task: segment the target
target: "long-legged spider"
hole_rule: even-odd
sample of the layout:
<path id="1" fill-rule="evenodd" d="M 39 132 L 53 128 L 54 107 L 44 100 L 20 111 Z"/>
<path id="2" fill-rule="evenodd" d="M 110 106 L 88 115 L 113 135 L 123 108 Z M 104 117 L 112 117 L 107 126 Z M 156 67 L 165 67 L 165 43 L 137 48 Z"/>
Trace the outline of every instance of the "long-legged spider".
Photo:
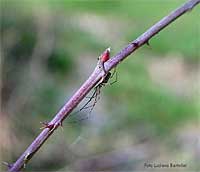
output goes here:
<path id="1" fill-rule="evenodd" d="M 101 88 L 107 84 L 109 83 L 108 82 L 115 74 L 115 80 L 108 84 L 112 85 L 112 84 L 115 84 L 113 83 L 117 82 L 117 77 L 118 77 L 117 75 L 116 68 L 115 68 L 113 73 L 109 72 L 106 75 L 102 81 L 103 82 L 100 82 L 96 87 L 95 85 L 94 91 L 90 97 L 86 97 L 90 99 L 76 112 L 74 113 L 76 114 L 81 111 L 85 109 L 86 109 L 90 108 L 89 113 L 88 111 L 87 117 L 82 118 L 77 121 L 79 121 L 83 120 L 88 119 L 96 104 L 100 98 Z M 90 106 L 89 104 L 93 101 L 93 102 Z"/>

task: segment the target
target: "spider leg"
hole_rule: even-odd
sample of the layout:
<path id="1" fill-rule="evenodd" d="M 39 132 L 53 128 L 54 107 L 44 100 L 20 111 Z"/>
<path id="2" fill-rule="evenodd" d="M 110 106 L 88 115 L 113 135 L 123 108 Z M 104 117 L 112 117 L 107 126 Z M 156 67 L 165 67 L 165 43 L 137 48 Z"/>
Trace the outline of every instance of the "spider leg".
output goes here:
<path id="1" fill-rule="evenodd" d="M 93 103 L 91 108 L 88 114 L 88 117 L 90 115 L 94 108 L 97 102 L 100 98 L 100 95 L 101 85 L 100 85 L 96 87 L 96 91 L 97 89 L 96 94 L 94 101 L 94 103 Z"/>
<path id="2" fill-rule="evenodd" d="M 90 113 L 87 113 L 86 117 L 81 118 L 73 121 L 70 123 L 76 123 L 78 121 L 79 122 L 84 120 L 89 119 L 90 115 L 96 104 L 98 100 L 98 97 L 100 93 L 100 87 L 99 86 L 95 87 L 95 94 L 93 94 L 91 101 L 94 97 L 94 101 L 92 105 L 86 107 L 84 104 L 84 109 L 82 106 L 81 110 L 89 108 L 91 108 L 89 112 Z"/>
<path id="3" fill-rule="evenodd" d="M 97 89 L 96 91 L 96 86 L 95 89 L 92 95 L 89 99 L 83 106 L 84 107 L 81 107 L 79 111 L 83 110 L 83 108 L 84 110 L 86 106 L 91 102 L 94 97 L 95 99 Z"/>
<path id="4" fill-rule="evenodd" d="M 113 72 L 111 76 L 109 77 L 112 78 L 116 72 L 116 67 L 115 67 Z"/>
<path id="5" fill-rule="evenodd" d="M 96 104 L 100 97 L 100 90 L 102 85 L 99 85 L 95 87 L 95 94 L 93 94 L 92 98 L 94 98 L 94 101 L 92 105 L 86 107 L 84 104 L 84 108 L 81 108 L 82 111 L 82 109 L 91 108 L 89 112 L 86 117 L 84 117 L 80 119 L 77 120 L 79 121 L 83 121 L 84 120 L 89 119 L 90 115 L 94 108 Z M 74 123 L 78 121 L 74 121 L 73 121 Z"/>
<path id="6" fill-rule="evenodd" d="M 91 108 L 93 105 L 89 105 L 83 108 L 82 109 L 82 110 L 85 109 Z M 80 110 L 79 109 L 79 111 L 80 111 Z"/>
<path id="7" fill-rule="evenodd" d="M 87 109 L 91 107 L 92 106 L 87 106 L 92 100 L 93 99 L 95 98 L 96 94 L 96 87 L 94 91 L 95 92 L 93 92 L 91 97 L 89 97 L 89 99 L 81 108 L 70 115 L 70 117 L 77 115 L 78 113 L 84 109 Z"/>
<path id="8" fill-rule="evenodd" d="M 99 87 L 98 90 L 96 100 L 95 105 L 100 98 L 100 95 L 101 87 Z"/>
<path id="9" fill-rule="evenodd" d="M 118 80 L 118 76 L 117 72 L 116 67 L 115 67 L 113 72 L 110 78 L 112 78 L 115 74 L 115 80 L 108 84 L 110 84 L 111 85 L 117 82 Z"/>
<path id="10" fill-rule="evenodd" d="M 75 115 L 84 109 L 87 109 L 92 107 L 93 110 L 93 108 L 94 104 L 93 106 L 94 102 L 92 105 L 88 105 L 94 98 L 96 100 L 97 95 L 98 87 L 96 87 L 95 86 L 94 91 L 92 95 L 88 101 L 83 105 L 84 106 L 79 109 L 79 110 L 72 114 L 73 115 Z M 75 120 L 69 123 L 76 123 L 77 121 L 81 121 L 89 118 L 89 117 L 88 113 L 87 116 L 77 120 Z"/>

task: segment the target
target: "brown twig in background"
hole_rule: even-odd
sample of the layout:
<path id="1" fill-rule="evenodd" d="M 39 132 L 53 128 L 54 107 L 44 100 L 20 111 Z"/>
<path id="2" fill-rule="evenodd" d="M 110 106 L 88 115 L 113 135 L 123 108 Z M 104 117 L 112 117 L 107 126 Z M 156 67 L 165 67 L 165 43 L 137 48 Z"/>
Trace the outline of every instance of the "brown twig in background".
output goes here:
<path id="1" fill-rule="evenodd" d="M 17 172 L 24 167 L 27 163 L 38 150 L 51 135 L 59 126 L 61 126 L 63 121 L 70 113 L 81 101 L 94 86 L 101 80 L 104 75 L 104 72 L 97 66 L 91 75 L 72 97 L 71 97 L 67 103 L 63 105 L 63 106 L 49 123 L 45 124 L 45 126 L 43 130 L 36 138 L 20 157 L 18 159 L 15 163 L 9 165 L 9 171 L 12 172 Z M 160 31 L 179 17 L 188 11 L 189 11 L 200 2 L 200 0 L 190 0 L 174 11 L 172 12 L 154 25 L 144 33 L 135 40 L 129 44 L 116 55 L 105 63 L 105 69 L 107 72 L 114 68 L 116 66 L 123 60 L 137 49 L 143 45 L 148 44 L 150 39 Z"/>

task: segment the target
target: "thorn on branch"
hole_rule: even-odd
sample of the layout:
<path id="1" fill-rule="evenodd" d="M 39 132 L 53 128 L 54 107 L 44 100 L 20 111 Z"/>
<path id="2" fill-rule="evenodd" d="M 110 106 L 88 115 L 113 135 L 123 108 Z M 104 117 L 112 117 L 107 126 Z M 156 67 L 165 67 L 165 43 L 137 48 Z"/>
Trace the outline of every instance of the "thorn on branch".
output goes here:
<path id="1" fill-rule="evenodd" d="M 139 45 L 139 43 L 134 41 L 135 42 L 130 43 L 135 47 L 138 47 Z"/>
<path id="2" fill-rule="evenodd" d="M 9 164 L 8 162 L 3 161 L 2 164 L 6 166 L 7 166 L 8 169 L 12 168 L 13 164 Z"/>
<path id="3" fill-rule="evenodd" d="M 29 158 L 30 160 L 30 155 L 32 155 L 28 152 L 25 156 L 23 160 L 24 160 L 23 168 L 26 168 L 26 163 L 27 165 Z"/>
<path id="4" fill-rule="evenodd" d="M 60 121 L 54 124 L 54 126 L 55 128 L 60 126 L 62 129 L 63 131 L 63 126 L 62 121 Z"/>
<path id="5" fill-rule="evenodd" d="M 147 40 L 146 43 L 149 47 L 150 45 L 149 40 Z"/>
<path id="6" fill-rule="evenodd" d="M 53 124 L 51 124 L 48 122 L 39 122 L 43 125 L 42 126 L 40 129 L 44 129 L 48 128 L 50 132 L 52 131 L 56 128 L 60 126 L 61 126 L 62 130 L 63 129 L 62 125 L 63 126 L 61 121 L 58 122 Z"/>
<path id="7" fill-rule="evenodd" d="M 151 46 L 149 42 L 149 40 L 147 40 L 145 44 L 150 48 L 151 48 Z"/>
<path id="8" fill-rule="evenodd" d="M 47 129 L 52 130 L 54 128 L 54 124 L 50 124 L 49 122 L 40 122 L 42 125 L 43 126 L 39 129 L 44 129 L 49 128 Z"/>

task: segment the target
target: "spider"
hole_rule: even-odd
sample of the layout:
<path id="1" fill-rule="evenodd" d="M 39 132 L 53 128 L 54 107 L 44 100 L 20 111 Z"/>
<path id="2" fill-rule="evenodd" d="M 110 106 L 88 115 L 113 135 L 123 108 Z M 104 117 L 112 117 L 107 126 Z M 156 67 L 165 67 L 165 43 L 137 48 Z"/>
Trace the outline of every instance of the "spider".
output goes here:
<path id="1" fill-rule="evenodd" d="M 89 112 L 86 117 L 79 119 L 79 121 L 83 120 L 88 119 L 95 106 L 100 98 L 101 88 L 107 84 L 109 83 L 108 82 L 115 74 L 115 80 L 108 84 L 112 85 L 112 84 L 115 84 L 113 83 L 117 82 L 117 75 L 116 68 L 115 68 L 113 73 L 109 72 L 106 75 L 102 81 L 103 82 L 100 82 L 96 87 L 95 85 L 94 91 L 91 96 L 92 97 L 85 97 L 90 99 L 76 112 L 75 113 L 75 114 L 85 109 L 86 109 L 90 108 Z M 89 105 L 91 101 L 92 102 L 93 101 L 92 105 Z"/>
<path id="2" fill-rule="evenodd" d="M 101 88 L 107 84 L 110 78 L 112 78 L 116 73 L 116 76 L 115 81 L 111 82 L 110 85 L 111 85 L 116 82 L 117 82 L 117 77 L 116 68 L 115 68 L 113 73 L 109 72 L 106 72 L 105 68 L 104 63 L 110 59 L 110 47 L 109 47 L 99 56 L 98 61 L 98 66 L 103 70 L 104 74 L 104 75 L 100 81 L 101 82 L 96 85 L 98 86 L 95 86 L 94 91 L 91 97 L 86 97 L 90 99 L 76 112 L 74 113 L 76 114 L 81 111 L 85 109 L 86 109 L 90 108 L 89 112 L 86 118 L 79 119 L 81 120 L 89 118 L 89 116 L 94 108 L 97 102 L 100 98 L 100 94 Z M 93 99 L 94 101 L 91 106 L 89 104 Z"/>

